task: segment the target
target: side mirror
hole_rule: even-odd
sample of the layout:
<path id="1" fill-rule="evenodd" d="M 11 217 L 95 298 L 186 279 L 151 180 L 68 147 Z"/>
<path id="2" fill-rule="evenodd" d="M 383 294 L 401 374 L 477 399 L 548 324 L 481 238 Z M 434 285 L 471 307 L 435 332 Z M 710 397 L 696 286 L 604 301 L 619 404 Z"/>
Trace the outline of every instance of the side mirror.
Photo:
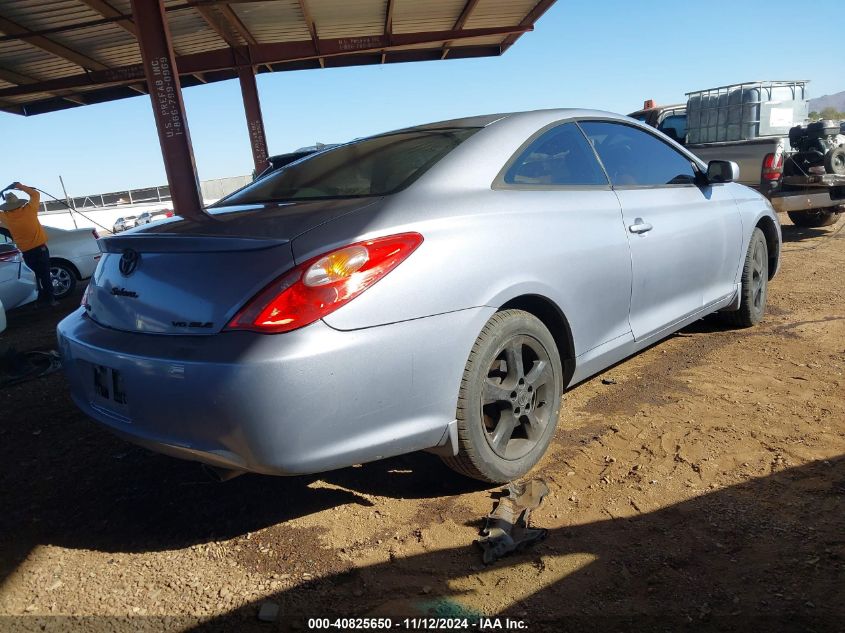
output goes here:
<path id="1" fill-rule="evenodd" d="M 714 160 L 708 163 L 706 176 L 709 183 L 728 183 L 737 181 L 740 175 L 739 166 L 734 161 Z"/>

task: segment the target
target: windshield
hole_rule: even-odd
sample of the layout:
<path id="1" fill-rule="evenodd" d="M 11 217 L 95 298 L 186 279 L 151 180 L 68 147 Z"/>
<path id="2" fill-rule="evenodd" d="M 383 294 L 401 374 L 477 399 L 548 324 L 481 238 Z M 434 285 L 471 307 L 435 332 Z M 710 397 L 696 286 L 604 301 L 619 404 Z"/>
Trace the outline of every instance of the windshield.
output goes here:
<path id="1" fill-rule="evenodd" d="M 377 196 L 391 194 L 408 186 L 449 152 L 481 128 L 455 128 L 449 129 L 409 131 L 368 138 L 315 154 L 285 167 L 232 194 L 218 205 L 243 204 L 263 202 Z"/>

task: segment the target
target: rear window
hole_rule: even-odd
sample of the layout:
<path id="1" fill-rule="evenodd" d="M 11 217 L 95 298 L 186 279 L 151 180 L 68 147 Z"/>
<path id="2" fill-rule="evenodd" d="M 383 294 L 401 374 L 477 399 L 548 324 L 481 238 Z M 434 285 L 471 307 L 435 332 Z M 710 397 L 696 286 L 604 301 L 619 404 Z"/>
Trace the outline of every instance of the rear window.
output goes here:
<path id="1" fill-rule="evenodd" d="M 368 138 L 315 154 L 285 167 L 234 193 L 219 204 L 242 204 L 259 202 L 382 196 L 397 192 L 408 186 L 458 145 L 477 132 L 480 128 L 456 128 L 439 130 L 418 130 Z"/>

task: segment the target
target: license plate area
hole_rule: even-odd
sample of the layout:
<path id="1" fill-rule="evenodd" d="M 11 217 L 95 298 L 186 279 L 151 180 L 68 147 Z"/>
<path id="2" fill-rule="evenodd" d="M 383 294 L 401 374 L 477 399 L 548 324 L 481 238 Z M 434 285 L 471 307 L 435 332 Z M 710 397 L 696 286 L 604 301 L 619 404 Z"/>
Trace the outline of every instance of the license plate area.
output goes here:
<path id="1" fill-rule="evenodd" d="M 93 365 L 93 383 L 95 400 L 102 406 L 119 410 L 126 410 L 128 402 L 122 375 L 120 371 L 112 368 L 100 365 Z"/>

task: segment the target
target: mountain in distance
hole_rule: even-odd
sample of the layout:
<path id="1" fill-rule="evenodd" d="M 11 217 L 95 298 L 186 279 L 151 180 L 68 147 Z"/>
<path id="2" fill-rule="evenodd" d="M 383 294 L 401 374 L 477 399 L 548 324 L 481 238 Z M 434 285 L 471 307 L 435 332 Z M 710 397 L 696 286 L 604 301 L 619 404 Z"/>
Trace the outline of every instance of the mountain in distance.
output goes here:
<path id="1" fill-rule="evenodd" d="M 809 111 L 821 112 L 824 109 L 830 107 L 834 108 L 840 112 L 845 112 L 845 90 L 837 93 L 809 99 Z"/>

